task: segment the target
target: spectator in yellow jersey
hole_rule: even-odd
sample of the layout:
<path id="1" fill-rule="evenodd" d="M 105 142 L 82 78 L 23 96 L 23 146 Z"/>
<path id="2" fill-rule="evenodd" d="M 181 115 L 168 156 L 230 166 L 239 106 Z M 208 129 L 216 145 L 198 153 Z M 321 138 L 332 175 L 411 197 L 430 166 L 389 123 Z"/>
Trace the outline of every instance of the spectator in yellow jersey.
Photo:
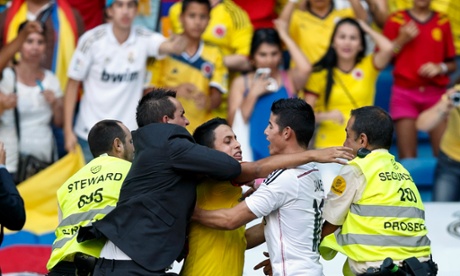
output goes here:
<path id="1" fill-rule="evenodd" d="M 250 70 L 251 67 L 248 58 L 250 44 L 253 32 L 253 27 L 249 18 L 246 12 L 238 6 L 231 0 L 209 0 L 211 6 L 210 21 L 202 37 L 204 41 L 218 46 L 224 55 L 223 61 L 230 73 L 229 79 L 232 80 L 237 74 L 237 72 Z M 183 32 L 183 27 L 179 19 L 182 2 L 178 2 L 169 9 L 169 17 L 171 24 L 173 33 L 179 34 Z M 212 111 L 212 117 L 218 117 L 227 118 L 227 93 L 222 98 L 222 103 L 220 107 Z"/>
<path id="2" fill-rule="evenodd" d="M 333 32 L 336 22 L 342 18 L 349 17 L 354 17 L 366 21 L 367 14 L 359 0 L 349 0 L 351 8 L 337 10 L 334 6 L 333 0 L 314 0 L 300 1 L 298 10 L 297 7 L 297 0 L 292 1 L 288 1 L 279 17 L 289 23 L 289 31 L 290 35 L 312 64 L 316 63 L 326 52 L 329 46 L 328 42 Z"/>
<path id="3" fill-rule="evenodd" d="M 202 35 L 206 28 L 209 21 L 210 5 L 208 0 L 184 0 L 181 6 L 183 11 L 180 16 L 181 24 L 185 26 L 183 34 L 189 42 L 184 52 L 177 55 L 169 55 L 165 59 L 155 61 L 152 70 L 152 79 L 151 84 L 156 87 L 164 87 L 171 88 L 177 91 L 177 97 L 183 105 L 191 124 L 187 127 L 189 131 L 193 132 L 196 127 L 211 118 L 211 111 L 219 107 L 222 100 L 222 94 L 227 92 L 227 84 L 228 72 L 224 65 L 223 58 L 220 50 L 217 46 L 209 44 L 202 40 Z"/>
<path id="4" fill-rule="evenodd" d="M 250 69 L 250 65 L 247 58 L 249 54 L 250 44 L 252 36 L 253 28 L 247 13 L 230 0 L 209 0 L 212 8 L 210 15 L 210 21 L 203 35 L 203 40 L 216 45 L 221 48 L 224 55 L 224 63 L 227 68 L 232 71 L 242 71 Z M 182 7 L 182 2 L 178 2 L 171 7 L 169 11 L 169 17 L 171 21 L 172 29 L 173 33 L 179 34 L 184 31 L 182 22 L 179 19 Z"/>
<path id="5" fill-rule="evenodd" d="M 314 144 L 314 148 L 322 148 L 340 145 L 345 138 L 344 130 L 351 110 L 359 107 L 374 104 L 375 85 L 379 71 L 387 65 L 393 56 L 393 45 L 387 38 L 371 29 L 368 25 L 350 18 L 345 18 L 338 22 L 333 34 L 328 51 L 319 62 L 314 65 L 314 72 L 310 77 L 305 98 L 316 110 L 316 119 L 318 126 Z M 332 180 L 337 174 L 339 168 L 331 163 L 319 166 L 326 189 L 330 186 Z M 379 51 L 366 56 L 366 42 L 364 38 L 365 33 L 369 34 L 379 48 Z"/>

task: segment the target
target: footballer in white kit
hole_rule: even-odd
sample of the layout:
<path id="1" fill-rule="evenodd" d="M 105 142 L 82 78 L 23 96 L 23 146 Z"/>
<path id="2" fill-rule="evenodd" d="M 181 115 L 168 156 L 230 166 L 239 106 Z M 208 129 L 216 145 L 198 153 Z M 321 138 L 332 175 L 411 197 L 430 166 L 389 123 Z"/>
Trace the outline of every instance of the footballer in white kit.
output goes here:
<path id="1" fill-rule="evenodd" d="M 68 69 L 69 81 L 66 88 L 64 103 L 64 122 L 65 146 L 67 151 L 73 151 L 77 142 L 77 135 L 88 162 L 89 147 L 87 145 L 87 135 L 94 124 L 103 119 L 113 119 L 121 121 L 131 130 L 137 129 L 135 117 L 137 104 L 142 96 L 146 70 L 146 61 L 149 56 L 159 58 L 163 55 L 181 53 L 188 43 L 183 37 L 176 37 L 168 40 L 160 34 L 152 32 L 140 26 L 133 26 L 133 21 L 137 13 L 138 1 L 134 0 L 108 0 L 106 10 L 111 22 L 104 24 L 88 31 L 80 38 Z M 80 109 L 77 116 L 75 128 L 73 128 L 73 119 L 79 87 L 82 82 L 84 91 L 80 104 Z"/>
<path id="2" fill-rule="evenodd" d="M 257 217 L 264 217 L 264 230 L 265 238 L 269 252 L 273 275 L 322 275 L 322 266 L 319 261 L 319 254 L 318 247 L 320 242 L 322 221 L 322 212 L 324 193 L 319 172 L 313 162 L 293 169 L 275 171 L 266 178 L 257 191 L 245 200 L 248 207 Z"/>
<path id="3" fill-rule="evenodd" d="M 144 79 L 146 71 L 146 61 L 149 56 L 159 57 L 159 47 L 165 39 L 162 35 L 152 32 L 140 26 L 133 26 L 127 40 L 123 44 L 118 43 L 112 31 L 112 24 L 108 23 L 97 27 L 85 33 L 79 41 L 68 70 L 68 77 L 83 82 L 84 93 L 80 103 L 80 108 L 75 127 L 76 136 L 86 139 L 89 131 L 94 124 L 103 119 L 114 119 L 122 121 L 130 130 L 138 129 L 135 119 L 135 113 L 138 102 L 142 96 Z"/>

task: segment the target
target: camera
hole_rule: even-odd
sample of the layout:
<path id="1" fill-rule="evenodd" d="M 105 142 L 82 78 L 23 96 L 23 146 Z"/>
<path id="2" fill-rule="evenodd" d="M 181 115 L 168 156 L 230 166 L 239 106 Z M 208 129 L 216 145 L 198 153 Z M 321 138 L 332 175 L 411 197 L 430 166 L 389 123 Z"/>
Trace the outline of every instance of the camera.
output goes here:
<path id="1" fill-rule="evenodd" d="M 456 107 L 460 106 L 460 91 L 457 91 L 451 95 L 450 94 L 450 98 L 452 102 L 454 107 Z"/>

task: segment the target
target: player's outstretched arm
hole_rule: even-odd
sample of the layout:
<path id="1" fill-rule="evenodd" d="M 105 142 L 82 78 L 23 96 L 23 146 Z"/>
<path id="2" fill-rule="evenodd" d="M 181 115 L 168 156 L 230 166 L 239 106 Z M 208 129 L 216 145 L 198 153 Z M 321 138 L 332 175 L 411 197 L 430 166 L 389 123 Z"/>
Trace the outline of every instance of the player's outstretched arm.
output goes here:
<path id="1" fill-rule="evenodd" d="M 303 152 L 291 154 L 283 154 L 275 155 L 253 162 L 241 163 L 242 173 L 233 181 L 237 183 L 243 183 L 258 178 L 264 178 L 273 171 L 277 169 L 290 168 L 296 167 L 310 162 L 329 163 L 333 162 L 341 164 L 346 164 L 346 160 L 350 160 L 354 158 L 351 148 L 340 146 L 342 147 L 332 147 L 323 149 L 311 150 L 307 150 Z"/>

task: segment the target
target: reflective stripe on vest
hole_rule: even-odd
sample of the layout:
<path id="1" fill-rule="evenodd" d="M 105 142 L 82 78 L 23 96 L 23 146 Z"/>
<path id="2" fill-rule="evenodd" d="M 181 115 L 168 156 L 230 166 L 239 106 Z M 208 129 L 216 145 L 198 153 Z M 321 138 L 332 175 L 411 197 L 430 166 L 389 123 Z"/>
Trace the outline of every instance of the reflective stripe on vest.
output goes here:
<path id="1" fill-rule="evenodd" d="M 107 214 L 115 208 L 115 206 L 107 206 L 103 209 L 91 210 L 83 213 L 79 213 L 71 215 L 65 219 L 61 221 L 61 222 L 58 227 L 58 228 L 67 226 L 71 226 L 79 223 L 85 221 L 89 221 L 93 218 L 98 214 L 102 214 L 106 215 Z M 53 250 L 59 248 L 60 248 L 68 241 L 75 237 L 76 234 L 69 237 L 63 238 L 59 240 L 57 240 L 53 243 L 52 248 Z M 90 226 L 92 222 L 89 222 L 86 226 Z"/>
<path id="2" fill-rule="evenodd" d="M 96 214 L 107 214 L 115 208 L 114 206 L 107 206 L 102 209 L 91 210 L 86 212 L 78 213 L 70 215 L 66 218 L 62 220 L 58 227 L 61 227 L 74 225 L 79 223 L 83 221 L 90 220 L 96 216 Z"/>
<path id="3" fill-rule="evenodd" d="M 367 217 L 387 217 L 410 218 L 414 218 L 425 219 L 425 214 L 424 210 L 420 210 L 419 208 L 413 207 L 390 206 L 368 205 L 352 204 L 350 208 L 350 212 L 357 215 Z"/>
<path id="4" fill-rule="evenodd" d="M 430 246 L 430 240 L 425 236 L 403 237 L 392 236 L 376 235 L 352 234 L 337 234 L 336 237 L 337 243 L 342 246 L 356 244 L 376 246 L 413 247 L 426 246 Z"/>

